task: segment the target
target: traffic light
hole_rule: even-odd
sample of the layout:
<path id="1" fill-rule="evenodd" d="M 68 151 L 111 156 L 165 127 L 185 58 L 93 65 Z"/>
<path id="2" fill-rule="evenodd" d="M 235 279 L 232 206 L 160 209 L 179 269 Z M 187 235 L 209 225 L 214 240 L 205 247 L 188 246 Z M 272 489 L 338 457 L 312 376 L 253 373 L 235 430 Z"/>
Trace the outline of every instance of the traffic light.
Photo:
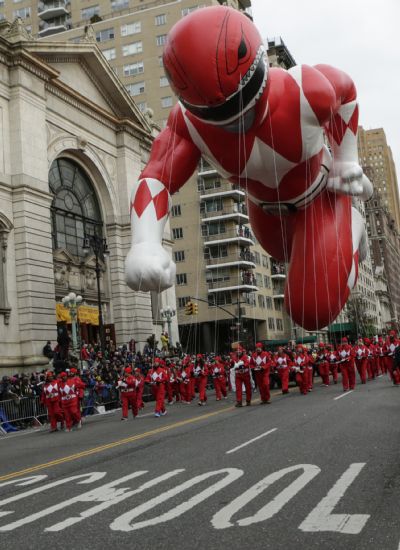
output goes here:
<path id="1" fill-rule="evenodd" d="M 185 315 L 192 315 L 193 313 L 193 308 L 194 304 L 190 301 L 185 304 Z"/>
<path id="2" fill-rule="evenodd" d="M 198 304 L 196 303 L 192 303 L 192 313 L 193 315 L 197 315 L 198 313 Z"/>

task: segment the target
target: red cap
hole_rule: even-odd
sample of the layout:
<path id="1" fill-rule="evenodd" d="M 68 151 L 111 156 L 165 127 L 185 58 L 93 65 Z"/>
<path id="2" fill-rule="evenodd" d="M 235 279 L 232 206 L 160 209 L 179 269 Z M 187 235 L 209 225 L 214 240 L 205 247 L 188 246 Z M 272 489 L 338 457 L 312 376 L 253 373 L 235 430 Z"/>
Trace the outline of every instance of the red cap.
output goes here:
<path id="1" fill-rule="evenodd" d="M 54 376 L 54 372 L 50 371 L 49 371 L 47 372 L 46 373 L 46 378 L 51 377 L 49 376 L 53 377 Z"/>
<path id="2" fill-rule="evenodd" d="M 263 344 L 259 342 L 259 343 L 256 344 L 256 348 L 262 348 L 263 346 Z"/>
<path id="3" fill-rule="evenodd" d="M 366 345 L 370 345 L 371 343 L 370 339 L 368 338 L 364 338 L 364 342 Z"/>
<path id="4" fill-rule="evenodd" d="M 389 335 L 392 336 L 396 336 L 396 331 L 394 330 L 390 330 Z"/>
<path id="5" fill-rule="evenodd" d="M 66 377 L 67 377 L 67 373 L 65 372 L 61 372 L 60 375 L 61 378 Z"/>
<path id="6" fill-rule="evenodd" d="M 325 348 L 326 347 L 324 343 L 322 342 L 319 343 L 319 348 Z"/>
<path id="7" fill-rule="evenodd" d="M 78 372 L 76 368 L 71 368 L 70 371 L 72 374 L 77 374 L 77 372 Z"/>
<path id="8" fill-rule="evenodd" d="M 197 354 L 196 358 L 198 359 L 202 359 L 203 357 L 203 355 L 201 354 Z"/>
<path id="9" fill-rule="evenodd" d="M 348 341 L 347 337 L 344 337 L 341 339 L 342 343 L 347 343 Z"/>
<path id="10" fill-rule="evenodd" d="M 129 374 L 130 373 L 132 372 L 132 367 L 125 367 L 124 372 Z"/>

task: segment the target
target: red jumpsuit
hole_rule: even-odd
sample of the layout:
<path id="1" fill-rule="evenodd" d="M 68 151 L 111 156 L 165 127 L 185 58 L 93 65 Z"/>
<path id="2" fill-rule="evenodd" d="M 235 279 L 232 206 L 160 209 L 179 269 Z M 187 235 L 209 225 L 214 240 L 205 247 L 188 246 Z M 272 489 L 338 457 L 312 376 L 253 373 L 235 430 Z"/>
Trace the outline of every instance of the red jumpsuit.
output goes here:
<path id="1" fill-rule="evenodd" d="M 233 367 L 235 371 L 236 400 L 238 406 L 242 406 L 242 384 L 246 385 L 245 386 L 246 396 L 246 404 L 249 405 L 251 404 L 252 389 L 251 386 L 250 361 L 248 356 L 244 353 L 237 352 L 239 353 L 233 353 L 231 357 Z"/>
<path id="2" fill-rule="evenodd" d="M 80 426 L 81 419 L 81 415 L 79 407 L 79 401 L 74 379 L 66 379 L 68 380 L 63 380 L 59 383 L 59 387 L 61 398 L 61 404 L 63 413 L 65 418 L 66 428 L 69 432 L 75 423 Z"/>
<path id="3" fill-rule="evenodd" d="M 274 366 L 277 368 L 279 379 L 280 377 L 282 393 L 286 395 L 289 391 L 289 373 L 291 365 L 291 362 L 288 355 L 284 353 L 280 354 L 278 353 L 274 360 Z"/>
<path id="4" fill-rule="evenodd" d="M 194 373 L 198 383 L 199 399 L 199 405 L 205 405 L 207 400 L 206 391 L 207 384 L 208 380 L 208 368 L 206 364 L 202 361 L 198 362 L 194 369 Z"/>
<path id="5" fill-rule="evenodd" d="M 378 342 L 376 345 L 377 360 L 378 368 L 381 374 L 385 374 L 386 372 L 386 367 L 384 357 L 384 350 L 383 352 L 384 343 L 382 337 L 378 337 Z"/>
<path id="6" fill-rule="evenodd" d="M 145 384 L 145 379 L 143 375 L 140 371 L 136 371 L 135 373 L 135 377 L 137 381 L 136 394 L 137 407 L 138 411 L 144 408 L 143 395 Z"/>
<path id="7" fill-rule="evenodd" d="M 372 380 L 376 378 L 377 372 L 376 358 L 375 347 L 372 343 L 368 342 L 367 344 L 366 342 L 367 356 L 367 366 L 368 380 Z"/>
<path id="8" fill-rule="evenodd" d="M 338 356 L 336 351 L 331 349 L 328 352 L 326 356 L 329 363 L 329 370 L 333 380 L 334 384 L 337 384 L 338 376 Z"/>
<path id="9" fill-rule="evenodd" d="M 384 345 L 383 349 L 386 371 L 389 372 L 389 375 L 394 385 L 400 385 L 400 374 L 398 370 L 393 370 L 394 357 L 394 353 L 396 348 L 399 344 L 399 340 L 395 339 L 394 337 L 390 337 Z"/>
<path id="10" fill-rule="evenodd" d="M 41 397 L 41 402 L 47 407 L 49 422 L 50 420 L 51 431 L 57 431 L 57 422 L 63 423 L 64 419 L 63 413 L 61 409 L 60 404 L 59 382 L 55 380 L 52 380 L 45 383 L 43 387 Z"/>
<path id="11" fill-rule="evenodd" d="M 354 355 L 354 351 L 351 345 L 347 343 L 338 346 L 337 350 L 339 361 L 340 366 L 342 374 L 342 383 L 344 391 L 351 390 L 355 389 L 355 376 Z"/>
<path id="12" fill-rule="evenodd" d="M 360 343 L 354 347 L 355 363 L 362 384 L 366 384 L 367 372 L 367 354 L 368 352 L 366 346 Z"/>
<path id="13" fill-rule="evenodd" d="M 269 353 L 265 351 L 257 351 L 252 354 L 251 359 L 251 363 L 254 373 L 255 371 L 256 382 L 260 392 L 261 403 L 270 403 L 270 379 L 271 357 Z"/>
<path id="14" fill-rule="evenodd" d="M 118 386 L 120 393 L 122 404 L 122 419 L 128 419 L 129 408 L 131 408 L 132 412 L 134 418 L 136 418 L 138 411 L 138 404 L 136 390 L 137 386 L 141 383 L 131 374 L 122 377 L 118 382 Z"/>
<path id="15" fill-rule="evenodd" d="M 149 371 L 147 376 L 146 381 L 150 383 L 153 395 L 154 395 L 156 403 L 155 404 L 155 415 L 158 416 L 166 414 L 165 405 L 165 384 L 167 380 L 165 369 L 160 365 L 155 365 L 154 368 Z"/>
<path id="16" fill-rule="evenodd" d="M 296 381 L 298 385 L 301 394 L 306 395 L 310 389 L 310 383 L 309 370 L 308 366 L 310 362 L 309 356 L 304 353 L 300 353 L 296 352 L 293 359 L 294 366 L 296 370 Z"/>
<path id="17" fill-rule="evenodd" d="M 320 347 L 317 357 L 317 361 L 319 373 L 321 377 L 323 385 L 325 386 L 329 386 L 330 382 L 329 377 L 329 363 L 327 359 L 327 349 L 323 347 Z"/>
<path id="18" fill-rule="evenodd" d="M 211 365 L 211 370 L 216 396 L 217 401 L 221 400 L 222 396 L 225 400 L 227 397 L 226 376 L 225 367 L 221 359 L 217 357 L 216 362 L 212 367 Z"/>

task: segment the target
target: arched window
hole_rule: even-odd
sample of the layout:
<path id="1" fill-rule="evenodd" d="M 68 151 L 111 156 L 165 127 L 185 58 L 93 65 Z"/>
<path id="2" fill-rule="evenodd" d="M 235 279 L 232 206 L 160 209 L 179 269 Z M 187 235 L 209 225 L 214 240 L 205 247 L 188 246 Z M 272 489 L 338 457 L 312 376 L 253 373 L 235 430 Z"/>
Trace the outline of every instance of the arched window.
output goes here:
<path id="1" fill-rule="evenodd" d="M 52 227 L 53 249 L 63 248 L 76 257 L 81 258 L 85 256 L 82 249 L 84 236 L 96 234 L 102 237 L 103 225 L 99 205 L 93 186 L 87 175 L 79 165 L 70 159 L 62 158 L 53 161 L 49 174 L 49 186 L 54 198 L 51 208 L 52 214 Z"/>

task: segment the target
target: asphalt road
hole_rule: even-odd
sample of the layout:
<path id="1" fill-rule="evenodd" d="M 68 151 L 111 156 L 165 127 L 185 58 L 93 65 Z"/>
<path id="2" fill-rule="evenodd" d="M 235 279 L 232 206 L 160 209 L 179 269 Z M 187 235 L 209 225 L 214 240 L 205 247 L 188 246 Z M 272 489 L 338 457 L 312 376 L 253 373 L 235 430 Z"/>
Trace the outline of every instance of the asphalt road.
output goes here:
<path id="1" fill-rule="evenodd" d="M 146 549 L 255 549 L 292 550 L 307 549 L 398 550 L 400 541 L 400 422 L 400 389 L 393 387 L 384 376 L 347 394 L 343 394 L 339 385 L 326 388 L 317 385 L 313 393 L 303 397 L 293 388 L 288 396 L 273 395 L 272 405 L 233 408 L 233 399 L 216 403 L 211 395 L 206 408 L 176 404 L 169 408 L 167 416 L 157 419 L 150 415 L 120 423 L 119 413 L 86 421 L 81 431 L 51 434 L 43 431 L 0 438 L 0 549 L 40 548 L 90 550 L 137 548 Z"/>

